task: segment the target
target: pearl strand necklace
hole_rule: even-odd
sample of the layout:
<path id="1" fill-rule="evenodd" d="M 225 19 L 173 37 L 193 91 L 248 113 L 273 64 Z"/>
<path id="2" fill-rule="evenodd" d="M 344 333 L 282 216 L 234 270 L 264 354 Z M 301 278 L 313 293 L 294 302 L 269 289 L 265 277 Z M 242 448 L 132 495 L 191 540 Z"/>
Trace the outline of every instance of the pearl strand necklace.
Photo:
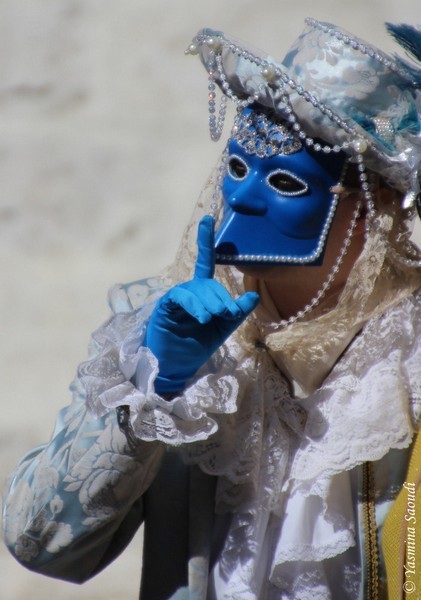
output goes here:
<path id="1" fill-rule="evenodd" d="M 326 293 L 330 288 L 338 273 L 341 265 L 348 251 L 360 212 L 362 203 L 359 200 L 352 217 L 340 252 L 327 278 L 317 293 L 309 303 L 301 310 L 287 319 L 283 319 L 278 322 L 269 323 L 259 319 L 253 315 L 251 317 L 252 321 L 258 326 L 275 331 L 286 328 L 305 317 L 315 309 L 326 295 Z"/>

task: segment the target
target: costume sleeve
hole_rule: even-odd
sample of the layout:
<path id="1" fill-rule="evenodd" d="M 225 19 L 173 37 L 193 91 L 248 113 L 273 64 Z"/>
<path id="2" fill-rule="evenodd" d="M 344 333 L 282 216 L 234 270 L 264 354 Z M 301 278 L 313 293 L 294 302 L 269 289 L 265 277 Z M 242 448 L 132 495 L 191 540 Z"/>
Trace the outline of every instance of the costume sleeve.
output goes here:
<path id="1" fill-rule="evenodd" d="M 72 385 L 73 402 L 59 413 L 51 441 L 46 445 L 34 449 L 23 458 L 9 479 L 5 490 L 3 520 L 5 541 L 13 555 L 25 566 L 40 573 L 79 583 L 91 577 L 117 556 L 133 537 L 143 518 L 142 495 L 154 478 L 164 452 L 164 445 L 158 442 L 139 440 L 120 429 L 116 411 L 112 407 L 99 415 L 88 410 L 90 386 L 85 387 L 77 377 Z M 132 312 L 125 314 L 116 314 L 93 336 L 89 362 L 96 381 L 106 386 L 110 384 L 109 376 L 124 380 L 124 373 L 109 368 L 129 329 L 138 325 L 140 317 Z M 148 313 L 148 307 L 142 313 Z"/>
<path id="2" fill-rule="evenodd" d="M 80 583 L 92 576 L 117 556 L 129 542 L 142 521 L 142 494 L 151 482 L 160 462 L 163 451 L 162 444 L 142 442 L 131 443 L 119 428 L 114 410 L 98 419 L 87 411 L 84 398 L 75 389 L 75 398 L 72 404 L 59 413 L 55 432 L 49 444 L 33 450 L 23 458 L 10 478 L 5 491 L 4 508 L 4 538 L 11 552 L 24 566 L 43 574 Z"/>
<path id="3" fill-rule="evenodd" d="M 73 403 L 59 413 L 54 435 L 49 443 L 30 452 L 19 464 L 9 480 L 4 500 L 4 532 L 6 544 L 17 559 L 28 568 L 47 575 L 81 583 L 99 571 L 123 550 L 143 520 L 142 495 L 151 483 L 160 464 L 166 446 L 206 439 L 217 429 L 215 414 L 235 412 L 238 384 L 232 375 L 222 375 L 217 359 L 179 396 L 169 401 L 155 394 L 153 383 L 158 370 L 156 358 L 142 344 L 148 321 L 159 293 L 149 294 L 137 309 L 119 299 L 119 306 L 111 305 L 116 313 L 92 335 L 89 359 L 81 364 L 73 386 Z M 117 414 L 123 406 L 125 414 L 130 414 L 131 428 L 120 429 Z M 139 382 L 134 377 L 139 362 L 142 368 Z M 225 359 L 225 369 L 230 371 L 231 367 Z"/>

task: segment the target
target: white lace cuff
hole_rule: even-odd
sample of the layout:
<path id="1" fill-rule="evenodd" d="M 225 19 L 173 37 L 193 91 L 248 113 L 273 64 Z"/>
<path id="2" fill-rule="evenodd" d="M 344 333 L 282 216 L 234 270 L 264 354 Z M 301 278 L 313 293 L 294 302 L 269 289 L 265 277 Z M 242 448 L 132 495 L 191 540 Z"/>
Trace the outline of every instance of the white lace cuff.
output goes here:
<path id="1" fill-rule="evenodd" d="M 222 373 L 220 367 L 215 373 L 215 368 L 209 369 L 209 363 L 200 370 L 191 384 L 182 392 L 170 400 L 165 399 L 157 394 L 154 389 L 154 382 L 158 372 L 158 362 L 150 350 L 142 345 L 145 335 L 147 322 L 153 307 L 147 306 L 135 312 L 116 315 L 93 335 L 96 352 L 91 359 L 80 365 L 78 372 L 79 378 L 85 391 L 89 410 L 100 416 L 112 409 L 124 405 L 130 406 L 130 421 L 135 436 L 145 441 L 159 440 L 173 446 L 204 440 L 217 431 L 218 427 L 215 416 L 222 413 L 229 414 L 236 411 L 239 385 L 235 377 L 229 373 Z"/>

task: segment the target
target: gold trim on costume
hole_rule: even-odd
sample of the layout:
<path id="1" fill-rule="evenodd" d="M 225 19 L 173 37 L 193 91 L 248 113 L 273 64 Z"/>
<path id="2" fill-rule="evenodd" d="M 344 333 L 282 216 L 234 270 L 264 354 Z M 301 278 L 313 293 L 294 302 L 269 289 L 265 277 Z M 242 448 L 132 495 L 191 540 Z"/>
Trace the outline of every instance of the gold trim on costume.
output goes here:
<path id="1" fill-rule="evenodd" d="M 365 534 L 365 540 L 367 567 L 367 597 L 371 600 L 378 600 L 379 596 L 379 558 L 376 521 L 375 504 L 375 481 L 373 464 L 367 461 L 363 466 L 363 507 Z"/>

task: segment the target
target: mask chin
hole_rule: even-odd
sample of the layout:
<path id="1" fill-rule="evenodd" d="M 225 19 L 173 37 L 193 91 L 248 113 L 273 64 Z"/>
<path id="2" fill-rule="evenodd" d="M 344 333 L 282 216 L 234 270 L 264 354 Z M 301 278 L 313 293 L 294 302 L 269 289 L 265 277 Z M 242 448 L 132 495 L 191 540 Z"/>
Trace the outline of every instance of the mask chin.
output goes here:
<path id="1" fill-rule="evenodd" d="M 216 260 L 217 264 L 234 265 L 312 265 L 317 266 L 322 264 L 328 235 L 332 219 L 328 219 L 322 232 L 315 237 L 308 239 L 302 239 L 289 237 L 280 233 L 275 224 L 263 216 L 258 216 L 241 214 L 228 208 L 225 212 L 224 217 L 216 233 L 215 240 Z M 332 201 L 330 213 L 333 217 L 337 203 Z"/>

